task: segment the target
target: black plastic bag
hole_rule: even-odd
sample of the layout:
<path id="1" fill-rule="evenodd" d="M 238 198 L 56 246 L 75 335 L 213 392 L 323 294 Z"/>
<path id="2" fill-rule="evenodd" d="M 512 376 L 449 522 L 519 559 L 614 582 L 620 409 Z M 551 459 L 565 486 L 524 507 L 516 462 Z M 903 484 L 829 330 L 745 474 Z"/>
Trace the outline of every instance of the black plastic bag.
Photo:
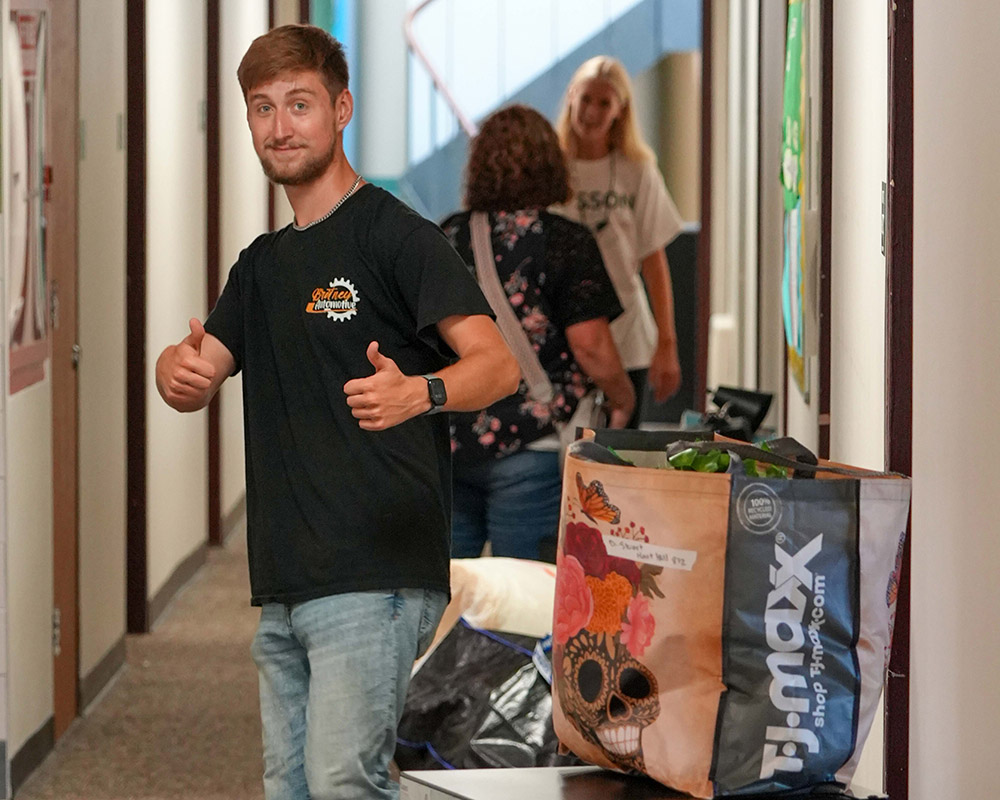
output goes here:
<path id="1" fill-rule="evenodd" d="M 551 724 L 551 687 L 534 661 L 538 640 L 528 636 L 482 631 L 460 621 L 431 654 L 412 679 L 398 733 L 395 761 L 401 770 L 467 768 L 563 766 L 583 764 L 575 755 L 559 756 L 558 743 Z M 539 662 L 545 668 L 544 654 Z"/>

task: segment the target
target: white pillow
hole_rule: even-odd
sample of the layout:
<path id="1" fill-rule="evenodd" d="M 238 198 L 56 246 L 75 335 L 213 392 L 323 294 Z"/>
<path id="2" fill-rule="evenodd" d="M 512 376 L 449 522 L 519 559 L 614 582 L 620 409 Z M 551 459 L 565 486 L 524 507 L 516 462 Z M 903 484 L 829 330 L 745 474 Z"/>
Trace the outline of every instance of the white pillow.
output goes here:
<path id="1" fill-rule="evenodd" d="M 471 625 L 484 629 L 508 632 L 541 638 L 552 631 L 556 566 L 545 562 L 512 558 L 486 557 L 482 558 L 454 559 L 451 562 L 452 605 L 459 606 L 460 613 Z"/>
<path id="2" fill-rule="evenodd" d="M 474 627 L 541 638 L 552 632 L 556 568 L 554 564 L 531 560 L 500 557 L 480 557 L 474 558 L 452 559 L 450 577 L 452 599 L 443 614 L 431 646 L 414 667 L 414 673 L 462 616 Z"/>

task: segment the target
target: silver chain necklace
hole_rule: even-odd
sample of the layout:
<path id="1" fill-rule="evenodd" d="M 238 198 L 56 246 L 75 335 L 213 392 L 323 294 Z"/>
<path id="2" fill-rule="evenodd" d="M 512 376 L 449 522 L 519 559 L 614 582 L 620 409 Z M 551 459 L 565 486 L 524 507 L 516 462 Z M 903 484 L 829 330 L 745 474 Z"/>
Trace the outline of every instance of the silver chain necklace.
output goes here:
<path id="1" fill-rule="evenodd" d="M 293 223 L 293 228 L 297 231 L 304 231 L 323 222 L 333 215 L 357 189 L 362 179 L 362 175 L 358 174 L 353 184 L 328 212 L 319 218 L 303 226 L 299 226 Z"/>

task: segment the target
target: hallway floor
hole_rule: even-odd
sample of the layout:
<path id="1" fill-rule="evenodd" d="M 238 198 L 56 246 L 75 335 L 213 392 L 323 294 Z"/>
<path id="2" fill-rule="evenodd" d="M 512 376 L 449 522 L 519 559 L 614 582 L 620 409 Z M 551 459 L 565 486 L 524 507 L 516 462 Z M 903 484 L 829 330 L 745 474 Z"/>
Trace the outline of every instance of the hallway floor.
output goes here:
<path id="1" fill-rule="evenodd" d="M 262 767 L 256 672 L 248 650 L 260 611 L 250 607 L 244 532 L 235 531 L 224 548 L 212 548 L 200 573 L 178 594 L 151 634 L 127 637 L 127 665 L 81 719 L 77 719 L 46 760 L 15 794 L 15 800 L 254 800 L 263 796 L 261 782 Z"/>

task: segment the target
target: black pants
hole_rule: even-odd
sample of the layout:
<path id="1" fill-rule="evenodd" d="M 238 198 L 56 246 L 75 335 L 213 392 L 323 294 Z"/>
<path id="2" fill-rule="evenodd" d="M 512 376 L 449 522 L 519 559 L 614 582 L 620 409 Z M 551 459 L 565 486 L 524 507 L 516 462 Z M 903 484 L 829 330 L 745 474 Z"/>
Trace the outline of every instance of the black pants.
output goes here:
<path id="1" fill-rule="evenodd" d="M 627 373 L 634 387 L 636 400 L 634 411 L 626 427 L 629 429 L 638 429 L 643 418 L 644 409 L 647 392 L 647 388 L 648 368 L 628 370 Z"/>

